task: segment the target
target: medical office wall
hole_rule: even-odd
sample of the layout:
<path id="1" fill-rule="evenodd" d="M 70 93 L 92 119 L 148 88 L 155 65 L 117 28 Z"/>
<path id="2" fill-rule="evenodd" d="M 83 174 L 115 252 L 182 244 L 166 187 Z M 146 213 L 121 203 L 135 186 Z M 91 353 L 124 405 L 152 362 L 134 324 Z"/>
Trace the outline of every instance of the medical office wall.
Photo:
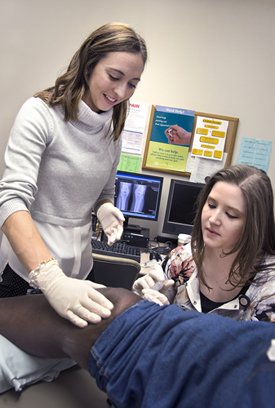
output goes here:
<path id="1" fill-rule="evenodd" d="M 237 163 L 240 144 L 243 137 L 275 141 L 274 121 L 275 103 L 275 83 L 274 79 L 275 65 L 275 0 L 158 0 L 157 2 L 124 0 L 111 1 L 107 0 L 46 0 L 0 0 L 0 53 L 1 57 L 0 74 L 1 87 L 0 100 L 0 174 L 4 169 L 4 151 L 14 119 L 22 103 L 36 92 L 52 85 L 57 77 L 64 71 L 72 55 L 89 33 L 99 26 L 111 21 L 120 21 L 132 25 L 147 41 L 149 57 L 141 82 L 138 86 L 133 101 L 155 105 L 162 105 L 239 118 L 238 129 L 232 159 L 233 164 Z M 161 233 L 171 175 L 164 173 L 164 185 L 159 222 L 150 224 L 151 238 Z M 275 153 L 273 148 L 268 173 L 275 188 Z M 151 172 L 140 168 L 140 172 Z"/>

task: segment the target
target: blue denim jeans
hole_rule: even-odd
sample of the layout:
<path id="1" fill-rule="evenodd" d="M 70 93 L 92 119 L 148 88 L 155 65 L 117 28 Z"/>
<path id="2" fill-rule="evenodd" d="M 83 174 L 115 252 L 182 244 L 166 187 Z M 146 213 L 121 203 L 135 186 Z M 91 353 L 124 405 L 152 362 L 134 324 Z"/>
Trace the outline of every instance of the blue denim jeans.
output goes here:
<path id="1" fill-rule="evenodd" d="M 174 407 L 191 408 L 248 408 L 271 407 L 275 400 L 275 363 L 269 361 L 266 356 L 272 338 L 275 338 L 275 324 L 263 322 L 238 322 L 213 314 L 204 314 L 192 311 L 188 312 L 182 310 L 176 305 L 162 306 L 143 300 L 119 316 L 103 333 L 92 348 L 89 363 L 90 374 L 95 378 L 100 389 L 106 392 L 110 401 L 117 407 L 170 408 Z"/>

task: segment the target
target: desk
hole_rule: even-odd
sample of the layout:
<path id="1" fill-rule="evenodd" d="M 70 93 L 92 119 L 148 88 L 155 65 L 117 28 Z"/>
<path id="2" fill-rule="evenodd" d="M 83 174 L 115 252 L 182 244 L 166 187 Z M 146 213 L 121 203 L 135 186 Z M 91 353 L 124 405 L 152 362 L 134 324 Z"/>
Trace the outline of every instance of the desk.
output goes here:
<path id="1" fill-rule="evenodd" d="M 173 248 L 166 244 L 158 243 L 154 241 L 150 241 L 147 249 L 142 249 L 141 247 L 141 253 L 140 264 L 141 266 L 140 275 L 143 275 L 149 273 L 149 272 L 154 265 L 154 259 L 150 262 L 151 266 L 149 267 L 144 267 L 142 266 L 150 261 L 150 254 L 152 252 L 156 252 L 160 254 L 160 255 L 163 260 L 165 257 Z M 157 249 L 160 249 L 160 252 L 166 252 L 165 254 L 159 253 Z M 155 259 L 155 264 L 159 263 Z"/>

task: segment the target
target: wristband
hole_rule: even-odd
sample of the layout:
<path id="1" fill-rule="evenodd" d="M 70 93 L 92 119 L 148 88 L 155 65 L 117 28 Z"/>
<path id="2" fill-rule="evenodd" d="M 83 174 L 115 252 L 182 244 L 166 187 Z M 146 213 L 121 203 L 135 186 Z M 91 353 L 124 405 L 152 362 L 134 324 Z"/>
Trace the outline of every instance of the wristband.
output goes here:
<path id="1" fill-rule="evenodd" d="M 57 262 L 52 256 L 50 259 L 43 261 L 39 264 L 37 268 L 36 268 L 32 271 L 29 274 L 29 282 L 30 286 L 34 288 L 35 289 L 39 289 L 39 287 L 37 283 L 37 278 L 40 273 L 41 269 L 43 269 L 46 265 L 48 263 L 52 261 L 55 261 L 57 264 Z"/>

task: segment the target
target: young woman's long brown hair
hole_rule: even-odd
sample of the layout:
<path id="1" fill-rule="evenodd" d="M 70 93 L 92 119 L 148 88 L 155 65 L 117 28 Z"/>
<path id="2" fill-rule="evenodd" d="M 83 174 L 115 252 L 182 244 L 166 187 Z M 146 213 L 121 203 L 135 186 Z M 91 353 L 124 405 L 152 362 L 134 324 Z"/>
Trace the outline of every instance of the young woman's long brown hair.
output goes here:
<path id="1" fill-rule="evenodd" d="M 206 283 L 203 274 L 202 265 L 203 261 L 204 245 L 201 224 L 201 213 L 210 192 L 215 184 L 220 181 L 230 183 L 239 186 L 242 192 L 245 202 L 245 221 L 242 235 L 232 250 L 228 253 L 224 253 L 223 256 L 229 255 L 236 252 L 236 257 L 231 267 L 228 280 L 234 286 L 242 286 L 251 282 L 256 273 L 261 270 L 260 261 L 265 253 L 275 255 L 275 233 L 274 210 L 274 202 L 272 186 L 269 178 L 265 172 L 252 166 L 242 165 L 235 165 L 220 170 L 209 179 L 198 198 L 198 205 L 192 235 L 191 243 L 194 260 L 198 268 L 199 277 L 205 285 Z"/>
<path id="2" fill-rule="evenodd" d="M 140 53 L 143 59 L 144 66 L 147 60 L 147 50 L 145 42 L 132 28 L 125 24 L 119 23 L 109 23 L 95 30 L 84 42 L 79 49 L 74 55 L 68 67 L 66 73 L 57 78 L 54 86 L 33 95 L 40 98 L 46 103 L 50 105 L 62 105 L 64 108 L 64 121 L 74 120 L 78 120 L 78 105 L 88 87 L 87 83 L 88 79 L 97 63 L 110 52 L 123 52 Z M 125 122 L 128 106 L 128 101 L 126 100 L 114 106 L 112 120 L 113 129 L 111 133 L 113 140 L 117 140 L 123 129 Z"/>

